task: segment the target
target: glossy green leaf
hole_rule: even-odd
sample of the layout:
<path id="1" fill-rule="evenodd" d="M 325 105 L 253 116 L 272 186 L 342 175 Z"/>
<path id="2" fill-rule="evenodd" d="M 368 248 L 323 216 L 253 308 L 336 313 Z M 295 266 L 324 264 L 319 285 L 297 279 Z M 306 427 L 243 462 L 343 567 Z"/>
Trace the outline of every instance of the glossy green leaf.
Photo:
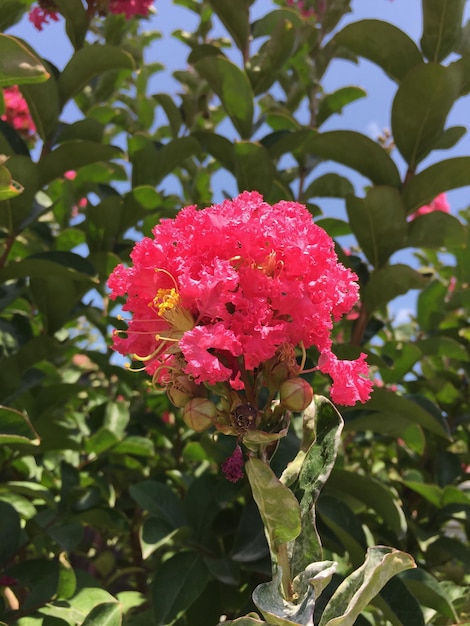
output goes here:
<path id="1" fill-rule="evenodd" d="M 130 493 L 132 497 L 142 509 L 147 511 L 152 514 L 167 521 L 172 527 L 177 528 L 185 524 L 186 522 L 181 502 L 172 489 L 163 483 L 151 480 L 145 480 L 130 487 Z"/>
<path id="2" fill-rule="evenodd" d="M 439 62 L 446 58 L 451 52 L 455 50 L 460 42 L 463 16 L 465 5 L 465 0 L 422 0 L 423 18 L 423 34 L 420 41 L 423 52 L 430 61 Z"/>
<path id="3" fill-rule="evenodd" d="M 283 20 L 278 23 L 268 39 L 261 47 L 259 51 L 250 59 L 247 71 L 255 96 L 267 91 L 278 77 L 277 73 L 286 62 L 290 58 L 294 51 L 296 43 L 296 32 L 291 22 L 287 20 Z"/>
<path id="4" fill-rule="evenodd" d="M 122 616 L 120 604 L 116 602 L 111 602 L 109 603 L 105 603 L 99 604 L 93 608 L 82 623 L 82 626 L 121 626 L 122 622 Z"/>
<path id="5" fill-rule="evenodd" d="M 3 0 L 2 5 L 2 10 L 0 14 L 0 31 L 3 32 L 21 20 L 29 4 L 28 0 Z"/>
<path id="6" fill-rule="evenodd" d="M 19 546 L 21 529 L 20 522 L 20 518 L 18 512 L 9 504 L 0 500 L 0 564 L 6 565 L 9 560 L 15 553 Z"/>
<path id="7" fill-rule="evenodd" d="M 240 0 L 238 3 L 231 0 L 209 0 L 210 5 L 225 27 L 232 37 L 239 50 L 245 55 L 247 51 L 248 39 L 250 34 L 249 23 L 249 18 L 250 0 Z"/>
<path id="8" fill-rule="evenodd" d="M 183 122 L 182 114 L 171 96 L 165 93 L 159 93 L 152 96 L 163 109 L 168 119 L 168 121 L 172 130 L 173 137 L 177 137 Z"/>
<path id="9" fill-rule="evenodd" d="M 92 79 L 106 71 L 125 69 L 131 71 L 135 69 L 135 64 L 131 55 L 123 50 L 110 45 L 87 45 L 76 52 L 67 64 L 59 77 L 58 84 L 62 105 L 79 93 Z"/>
<path id="10" fill-rule="evenodd" d="M 199 141 L 202 150 L 208 153 L 226 169 L 231 173 L 235 173 L 235 164 L 234 145 L 230 140 L 223 136 L 215 133 L 200 131 L 198 131 L 192 134 Z"/>
<path id="11" fill-rule="evenodd" d="M 245 466 L 247 475 L 253 494 L 254 499 L 258 507 L 271 544 L 271 548 L 275 553 L 281 544 L 285 544 L 298 536 L 301 530 L 300 511 L 298 502 L 290 490 L 277 479 L 270 467 L 257 458 L 249 458 Z"/>
<path id="12" fill-rule="evenodd" d="M 100 144 L 94 142 L 83 140 L 64 142 L 38 162 L 40 182 L 41 187 L 42 186 L 63 175 L 67 170 L 76 170 L 83 166 L 101 161 L 106 161 L 121 157 L 121 152 L 119 148 L 113 146 Z"/>
<path id="13" fill-rule="evenodd" d="M 304 198 L 321 197 L 332 197 L 343 198 L 350 194 L 354 194 L 354 187 L 348 179 L 335 173 L 327 173 L 315 179 L 307 188 L 303 194 Z"/>
<path id="14" fill-rule="evenodd" d="M 466 234 L 465 229 L 461 222 L 453 216 L 440 211 L 436 211 L 431 213 L 416 217 L 409 223 L 406 241 L 406 245 L 410 247 L 425 248 L 438 248 L 442 247 L 451 248 L 465 245 L 466 241 Z"/>
<path id="15" fill-rule="evenodd" d="M 234 620 L 225 621 L 218 624 L 217 626 L 226 626 L 230 625 L 239 626 L 258 626 L 261 624 L 267 624 L 263 621 L 252 617 L 245 616 L 245 617 L 238 618 Z"/>
<path id="16" fill-rule="evenodd" d="M 386 185 L 399 188 L 401 184 L 399 172 L 394 162 L 383 148 L 375 142 L 364 135 L 353 131 L 330 131 L 313 136 L 308 142 L 308 152 L 323 159 L 336 161 L 353 169 L 364 175 L 377 185 Z"/>
<path id="17" fill-rule="evenodd" d="M 370 476 L 363 475 L 343 469 L 338 469 L 333 470 L 328 482 L 328 490 L 335 494 L 339 494 L 340 500 L 342 493 L 364 503 L 381 517 L 384 523 L 390 527 L 398 537 L 404 536 L 407 528 L 406 519 L 397 497 L 389 487 L 377 479 Z"/>
<path id="18" fill-rule="evenodd" d="M 392 24 L 383 21 L 370 19 L 357 22 L 348 25 L 341 31 L 335 35 L 334 40 L 338 45 L 343 46 L 360 56 L 364 57 L 380 66 L 390 77 L 397 81 L 401 81 L 412 68 L 423 61 L 421 53 L 412 39 L 401 30 Z"/>
<path id="19" fill-rule="evenodd" d="M 449 430 L 446 419 L 440 414 L 434 414 L 414 401 L 381 388 L 375 388 L 371 398 L 364 406 L 365 413 L 361 415 L 362 409 L 351 411 L 351 413 L 361 413 L 358 417 L 346 420 L 345 430 L 349 431 L 372 430 L 376 432 L 389 434 L 393 436 L 399 436 L 410 424 L 418 424 L 428 431 L 446 439 L 449 439 Z"/>
<path id="20" fill-rule="evenodd" d="M 18 195 L 23 191 L 23 186 L 13 180 L 9 171 L 4 165 L 0 164 L 0 201 L 16 197 Z"/>
<path id="21" fill-rule="evenodd" d="M 317 219 L 315 223 L 322 228 L 334 239 L 338 237 L 351 234 L 351 229 L 349 223 L 345 221 L 334 218 L 323 218 L 321 219 Z"/>
<path id="22" fill-rule="evenodd" d="M 27 47 L 18 39 L 10 35 L 0 34 L 0 87 L 19 84 L 30 83 L 37 83 L 45 81 L 49 78 L 49 73 L 39 58 L 29 51 Z"/>
<path id="23" fill-rule="evenodd" d="M 360 520 L 346 504 L 338 498 L 326 495 L 322 495 L 317 504 L 317 515 L 323 522 L 335 535 L 348 554 L 349 560 L 353 567 L 359 567 L 363 560 L 367 547 L 367 541 Z"/>
<path id="24" fill-rule="evenodd" d="M 360 198 L 353 196 L 347 196 L 346 204 L 351 227 L 364 253 L 374 267 L 380 267 L 387 262 L 392 253 L 404 246 L 407 227 L 405 213 L 400 194 L 395 188 L 380 186 L 369 189 L 366 198 Z"/>
<path id="25" fill-rule="evenodd" d="M 26 100 L 38 133 L 43 140 L 49 139 L 57 128 L 61 108 L 59 98 L 59 94 L 57 82 L 51 70 L 51 75 L 47 81 L 37 84 L 26 84 L 22 86 L 21 91 Z"/>
<path id="26" fill-rule="evenodd" d="M 470 157 L 458 157 L 442 161 L 432 165 L 411 178 L 404 188 L 403 199 L 405 205 L 408 213 L 414 212 L 422 206 L 428 204 L 438 195 L 449 190 L 470 185 Z"/>
<path id="27" fill-rule="evenodd" d="M 333 114 L 340 114 L 345 106 L 357 100 L 365 97 L 368 94 L 361 88 L 353 86 L 341 88 L 334 92 L 326 95 L 320 102 L 318 113 L 316 117 L 316 126 L 319 127 Z"/>
<path id="28" fill-rule="evenodd" d="M 302 18 L 294 8 L 284 7 L 270 12 L 263 16 L 259 19 L 254 21 L 251 26 L 252 34 L 253 38 L 266 37 L 270 37 L 281 22 L 287 21 L 292 23 L 296 27 L 300 27 L 304 24 Z"/>
<path id="29" fill-rule="evenodd" d="M 246 190 L 257 190 L 268 199 L 270 192 L 272 188 L 275 171 L 273 163 L 268 151 L 261 144 L 245 141 L 234 143 L 235 170 L 239 191 L 242 192 Z"/>
<path id="30" fill-rule="evenodd" d="M 454 147 L 466 133 L 467 131 L 466 127 L 462 126 L 453 126 L 447 128 L 444 132 L 436 146 L 436 150 L 450 149 Z"/>
<path id="31" fill-rule="evenodd" d="M 392 106 L 392 132 L 395 144 L 411 170 L 434 149 L 441 139 L 448 114 L 460 92 L 460 75 L 452 68 L 444 67 L 434 63 L 419 64 L 409 72 L 399 87 Z"/>
<path id="32" fill-rule="evenodd" d="M 397 297 L 406 293 L 412 289 L 419 289 L 424 288 L 427 284 L 427 280 L 418 272 L 407 265 L 401 264 L 389 265 L 373 271 L 367 283 L 363 288 L 362 293 L 363 302 L 370 313 L 384 306 Z"/>
<path id="33" fill-rule="evenodd" d="M 83 3 L 79 0 L 54 0 L 56 6 L 61 14 L 65 17 L 66 23 L 66 32 L 72 44 L 76 50 L 80 49 L 84 43 L 85 37 L 89 24 L 89 19 Z"/>
<path id="34" fill-rule="evenodd" d="M 352 626 L 360 613 L 379 592 L 388 580 L 400 572 L 416 566 L 411 556 L 405 553 L 389 548 L 376 546 L 368 549 L 364 564 L 345 579 L 336 590 L 327 605 L 322 615 L 319 626 Z"/>
<path id="35" fill-rule="evenodd" d="M 208 572 L 203 560 L 199 554 L 188 552 L 180 552 L 159 565 L 152 582 L 151 593 L 153 604 L 153 609 L 156 626 L 171 626 L 201 594 L 207 584 Z"/>
<path id="36" fill-rule="evenodd" d="M 457 621 L 457 615 L 453 605 L 448 596 L 444 587 L 430 574 L 423 569 L 419 568 L 413 570 L 409 570 L 401 574 L 400 579 L 412 594 L 422 605 L 432 608 L 441 614 L 444 615 L 453 621 Z"/>
<path id="37" fill-rule="evenodd" d="M 380 607 L 386 620 L 390 623 L 397 626 L 405 623 L 409 626 L 425 626 L 423 612 L 417 600 L 409 591 L 399 577 L 394 577 L 384 586 L 379 595 L 372 600 L 372 605 Z M 409 572 L 415 570 L 405 570 Z"/>
<path id="38" fill-rule="evenodd" d="M 447 295 L 447 286 L 438 280 L 434 280 L 419 294 L 417 306 L 417 320 L 423 330 L 428 331 L 433 330 L 438 327 L 445 314 L 444 301 Z"/>
<path id="39" fill-rule="evenodd" d="M 39 437 L 30 422 L 29 418 L 24 414 L 14 409 L 4 406 L 0 406 L 0 445 L 5 444 L 19 444 L 40 445 Z"/>
<path id="40" fill-rule="evenodd" d="M 182 137 L 173 140 L 158 149 L 153 163 L 151 164 L 154 168 L 156 181 L 159 182 L 166 176 L 171 173 L 187 159 L 200 151 L 200 143 L 193 137 Z"/>
<path id="41" fill-rule="evenodd" d="M 226 112 L 243 139 L 248 139 L 252 133 L 253 107 L 253 93 L 248 79 L 245 73 L 229 60 L 222 57 L 206 57 L 195 63 L 195 69 L 208 83 L 220 100 Z"/>

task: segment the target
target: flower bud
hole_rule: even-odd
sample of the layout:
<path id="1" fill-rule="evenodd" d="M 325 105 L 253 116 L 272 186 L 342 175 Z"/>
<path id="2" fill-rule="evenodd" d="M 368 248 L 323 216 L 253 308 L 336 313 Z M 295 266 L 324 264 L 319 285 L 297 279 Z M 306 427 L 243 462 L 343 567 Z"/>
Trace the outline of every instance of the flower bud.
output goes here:
<path id="1" fill-rule="evenodd" d="M 280 387 L 280 401 L 283 406 L 290 411 L 299 412 L 305 410 L 310 404 L 313 398 L 313 390 L 310 384 L 305 380 L 301 378 L 292 378 L 283 382 Z"/>
<path id="2" fill-rule="evenodd" d="M 167 395 L 172 404 L 176 407 L 181 408 L 185 406 L 192 398 L 192 395 L 175 387 L 167 387 Z"/>
<path id="3" fill-rule="evenodd" d="M 213 402 L 205 398 L 196 397 L 191 399 L 184 407 L 183 412 L 183 419 L 187 426 L 197 432 L 202 432 L 212 425 L 217 415 L 217 408 Z"/>

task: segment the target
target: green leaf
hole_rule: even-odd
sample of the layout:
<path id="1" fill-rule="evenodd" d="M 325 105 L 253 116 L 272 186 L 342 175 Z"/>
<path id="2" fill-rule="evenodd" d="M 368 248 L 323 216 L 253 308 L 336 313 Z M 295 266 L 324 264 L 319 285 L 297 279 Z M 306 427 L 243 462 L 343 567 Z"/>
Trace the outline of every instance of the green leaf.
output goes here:
<path id="1" fill-rule="evenodd" d="M 416 217 L 409 223 L 407 236 L 406 245 L 410 247 L 425 248 L 438 248 L 442 247 L 451 248 L 464 246 L 466 242 L 466 232 L 464 227 L 460 221 L 455 217 L 440 211 L 436 211 L 431 213 Z"/>
<path id="2" fill-rule="evenodd" d="M 254 190 L 258 191 L 268 199 L 272 187 L 275 170 L 272 160 L 267 149 L 258 143 L 242 141 L 234 144 L 233 148 L 235 159 L 235 173 L 237 180 L 239 192 Z"/>
<path id="3" fill-rule="evenodd" d="M 9 504 L 0 500 L 0 564 L 5 565 L 8 561 L 15 553 L 19 546 L 21 530 L 19 513 Z"/>
<path id="4" fill-rule="evenodd" d="M 13 180 L 9 171 L 3 164 L 0 164 L 0 201 L 6 200 L 15 197 L 21 193 L 22 193 L 23 189 L 22 185 Z"/>
<path id="5" fill-rule="evenodd" d="M 380 591 L 388 580 L 402 571 L 416 566 L 411 556 L 405 553 L 389 548 L 376 546 L 367 550 L 366 559 L 363 565 L 344 580 L 336 590 L 327 605 L 320 620 L 319 626 L 352 626 L 361 612 Z"/>
<path id="6" fill-rule="evenodd" d="M 278 77 L 278 72 L 292 55 L 295 49 L 296 43 L 296 32 L 291 22 L 287 20 L 280 20 L 266 42 L 262 45 L 258 53 L 251 58 L 247 67 L 248 75 L 255 95 L 261 94 L 267 91 Z"/>
<path id="7" fill-rule="evenodd" d="M 327 173 L 315 179 L 307 188 L 303 194 L 303 198 L 308 199 L 314 197 L 329 197 L 344 198 L 350 194 L 354 194 L 354 187 L 348 179 L 335 173 Z"/>
<path id="8" fill-rule="evenodd" d="M 442 161 L 432 165 L 411 178 L 404 188 L 403 199 L 408 214 L 423 206 L 430 203 L 438 195 L 449 190 L 470 185 L 470 157 L 458 157 Z"/>
<path id="9" fill-rule="evenodd" d="M 343 421 L 341 416 L 334 405 L 326 398 L 322 396 L 314 396 L 314 400 L 304 412 L 303 417 L 303 435 L 300 452 L 282 474 L 281 481 L 288 485 L 292 484 L 292 489 L 300 503 L 301 521 L 301 531 L 293 546 L 291 561 L 291 568 L 294 576 L 300 573 L 312 562 L 322 560 L 322 548 L 315 524 L 315 505 L 320 493 L 330 474 L 335 462 L 338 449 L 340 444 Z"/>
<path id="10" fill-rule="evenodd" d="M 341 88 L 334 92 L 326 95 L 320 102 L 318 113 L 316 117 L 316 126 L 319 127 L 333 114 L 340 114 L 345 106 L 359 99 L 364 98 L 367 94 L 362 88 L 351 86 Z"/>
<path id="11" fill-rule="evenodd" d="M 211 132 L 199 131 L 192 134 L 199 142 L 203 151 L 208 153 L 226 169 L 233 174 L 235 170 L 234 143 L 233 143 L 225 137 Z"/>
<path id="12" fill-rule="evenodd" d="M 378 596 L 372 602 L 373 605 L 377 606 L 381 609 L 386 620 L 395 626 L 400 626 L 405 623 L 408 626 L 425 626 L 425 624 L 422 610 L 417 600 L 408 590 L 400 578 L 395 577 L 386 584 Z"/>
<path id="13" fill-rule="evenodd" d="M 10 27 L 20 21 L 29 5 L 29 0 L 3 0 L 2 5 L 2 10 L 0 14 L 0 32 L 6 31 Z"/>
<path id="14" fill-rule="evenodd" d="M 82 623 L 82 626 L 121 626 L 122 622 L 122 617 L 120 604 L 117 602 L 101 603 L 94 607 Z"/>
<path id="15" fill-rule="evenodd" d="M 242 138 L 248 139 L 252 133 L 253 107 L 253 100 L 254 96 L 248 79 L 245 73 L 224 57 L 204 57 L 193 65 L 196 70 L 209 84 L 220 100 L 229 117 Z"/>
<path id="16" fill-rule="evenodd" d="M 79 93 L 92 79 L 106 71 L 111 70 L 115 70 L 126 69 L 131 71 L 135 69 L 135 64 L 131 55 L 115 46 L 93 44 L 95 45 L 87 45 L 76 52 L 67 64 L 59 77 L 58 84 L 62 105 Z"/>
<path id="17" fill-rule="evenodd" d="M 384 523 L 390 527 L 399 538 L 403 537 L 407 529 L 407 524 L 406 519 L 397 497 L 389 487 L 379 480 L 372 477 L 363 475 L 343 469 L 334 469 L 328 481 L 328 491 L 339 495 L 341 500 L 342 493 L 363 503 L 376 512 L 382 519 Z"/>
<path id="18" fill-rule="evenodd" d="M 151 587 L 151 594 L 153 601 L 153 609 L 156 626 L 171 626 L 188 608 L 200 595 L 206 586 L 208 579 L 208 571 L 200 555 L 188 552 L 177 554 L 160 564 L 153 579 Z"/>
<path id="19" fill-rule="evenodd" d="M 37 129 L 38 133 L 43 140 L 49 139 L 57 128 L 61 108 L 59 100 L 59 94 L 57 82 L 51 71 L 51 75 L 47 81 L 38 84 L 24 85 L 21 87 L 21 91 L 26 100 L 30 112 Z"/>
<path id="20" fill-rule="evenodd" d="M 151 480 L 146 480 L 130 486 L 129 490 L 132 497 L 142 509 L 168 522 L 174 529 L 187 524 L 181 503 L 179 499 L 172 489 L 163 483 Z"/>
<path id="21" fill-rule="evenodd" d="M 433 576 L 421 568 L 405 571 L 400 576 L 401 580 L 421 605 L 432 608 L 453 621 L 457 621 L 457 614 L 445 590 Z"/>
<path id="22" fill-rule="evenodd" d="M 248 40 L 250 33 L 249 14 L 250 4 L 250 0 L 241 0 L 234 2 L 231 0 L 209 0 L 210 5 L 225 27 L 232 37 L 235 43 L 242 53 L 245 54 L 247 50 Z"/>
<path id="23" fill-rule="evenodd" d="M 454 126 L 446 129 L 440 139 L 436 146 L 436 150 L 450 149 L 454 147 L 466 133 L 467 131 L 466 127 L 462 126 Z"/>
<path id="24" fill-rule="evenodd" d="M 420 41 L 421 47 L 425 55 L 430 61 L 439 62 L 446 58 L 451 52 L 455 50 L 460 42 L 462 30 L 462 23 L 465 4 L 465 0 L 422 0 L 423 20 L 423 34 Z"/>
<path id="25" fill-rule="evenodd" d="M 423 61 L 421 53 L 411 38 L 398 28 L 391 24 L 383 21 L 370 19 L 356 22 L 347 26 L 334 37 L 334 41 L 339 45 L 347 48 L 356 54 L 370 60 L 378 65 L 394 80 L 400 82 L 412 68 Z"/>
<path id="26" fill-rule="evenodd" d="M 39 58 L 29 51 L 25 45 L 18 39 L 10 35 L 0 34 L 0 87 L 19 84 L 30 83 L 39 83 L 47 80 L 50 75 Z"/>
<path id="27" fill-rule="evenodd" d="M 425 429 L 445 439 L 449 439 L 449 429 L 446 421 L 440 413 L 436 414 L 421 406 L 415 401 L 380 388 L 375 388 L 371 398 L 361 409 L 347 411 L 352 414 L 359 412 L 359 416 L 347 420 L 345 424 L 345 430 L 350 431 L 371 430 L 375 432 L 384 433 L 394 436 L 399 436 L 410 424 L 419 424 Z"/>
<path id="28" fill-rule="evenodd" d="M 427 284 L 427 279 L 422 276 L 419 272 L 406 265 L 400 264 L 394 264 L 379 269 L 372 272 L 368 281 L 362 290 L 362 298 L 365 306 L 369 313 L 384 306 L 390 302 L 395 298 L 406 293 L 411 289 L 423 289 Z"/>
<path id="29" fill-rule="evenodd" d="M 452 68 L 440 66 L 434 63 L 419 64 L 409 72 L 402 82 L 396 94 L 392 107 L 392 132 L 396 146 L 409 166 L 410 170 L 414 170 L 419 162 L 435 149 L 441 139 L 448 114 L 459 94 L 461 82 L 459 73 Z"/>
<path id="30" fill-rule="evenodd" d="M 120 149 L 114 146 L 106 145 L 84 140 L 85 141 L 78 140 L 63 143 L 39 161 L 38 165 L 40 181 L 40 186 L 44 186 L 56 178 L 62 177 L 65 172 L 69 170 L 76 170 L 80 167 L 101 161 L 106 161 L 120 157 L 122 153 Z"/>
<path id="31" fill-rule="evenodd" d="M 395 188 L 379 186 L 368 189 L 366 198 L 360 198 L 353 196 L 347 196 L 346 205 L 351 227 L 365 255 L 374 267 L 379 267 L 385 264 L 393 253 L 404 246 L 407 227 L 405 213 L 400 194 Z"/>
<path id="32" fill-rule="evenodd" d="M 317 504 L 317 514 L 322 520 L 325 525 L 330 528 L 348 553 L 350 562 L 354 567 L 358 567 L 362 563 L 364 554 L 367 548 L 367 541 L 360 520 L 344 502 L 337 498 L 332 496 L 322 495 Z"/>
<path id="33" fill-rule="evenodd" d="M 247 474 L 253 494 L 254 499 L 260 512 L 273 552 L 277 552 L 279 546 L 296 538 L 301 530 L 301 525 L 299 504 L 291 491 L 279 481 L 269 466 L 259 459 L 250 457 L 245 465 Z"/>
<path id="34" fill-rule="evenodd" d="M 152 96 L 160 105 L 163 109 L 167 117 L 172 131 L 173 137 L 177 137 L 179 133 L 181 127 L 183 123 L 183 120 L 180 109 L 178 108 L 173 99 L 169 94 L 163 93 L 159 93 Z"/>
<path id="35" fill-rule="evenodd" d="M 156 156 L 152 164 L 155 172 L 155 179 L 158 184 L 165 176 L 171 173 L 187 159 L 200 151 L 200 143 L 193 137 L 182 137 L 173 140 L 158 149 Z"/>
<path id="36" fill-rule="evenodd" d="M 76 50 L 82 47 L 84 43 L 89 24 L 89 20 L 85 9 L 81 0 L 54 0 L 54 2 L 61 14 L 65 17 L 66 23 L 66 32 L 73 46 Z"/>
<path id="37" fill-rule="evenodd" d="M 364 135 L 353 131 L 332 131 L 318 134 L 309 139 L 307 146 L 308 152 L 323 159 L 336 161 L 353 169 L 364 175 L 377 185 L 386 185 L 399 188 L 401 184 L 400 175 L 394 162 L 383 148 Z"/>
<path id="38" fill-rule="evenodd" d="M 27 416 L 19 411 L 5 406 L 0 406 L 0 445 L 5 444 L 20 444 L 39 445 L 40 441 L 38 435 L 32 426 Z"/>

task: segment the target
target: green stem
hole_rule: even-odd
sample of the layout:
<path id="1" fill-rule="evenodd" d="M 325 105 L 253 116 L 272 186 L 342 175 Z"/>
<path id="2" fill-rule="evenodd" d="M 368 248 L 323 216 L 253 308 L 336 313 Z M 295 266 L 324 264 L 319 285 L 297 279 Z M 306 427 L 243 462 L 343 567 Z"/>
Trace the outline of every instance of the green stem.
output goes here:
<path id="1" fill-rule="evenodd" d="M 281 569 L 282 573 L 281 583 L 284 599 L 288 601 L 292 601 L 294 597 L 290 572 L 290 566 L 287 549 L 287 544 L 285 543 L 279 546 L 276 554 L 278 565 Z"/>

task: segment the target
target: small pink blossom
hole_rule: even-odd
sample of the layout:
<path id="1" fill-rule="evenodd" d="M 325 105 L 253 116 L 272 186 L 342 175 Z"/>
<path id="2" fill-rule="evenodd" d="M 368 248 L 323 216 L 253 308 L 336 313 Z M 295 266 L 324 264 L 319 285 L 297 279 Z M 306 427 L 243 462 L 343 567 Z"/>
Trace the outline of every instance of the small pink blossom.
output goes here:
<path id="1" fill-rule="evenodd" d="M 232 455 L 224 462 L 222 466 L 222 470 L 227 478 L 230 482 L 237 482 L 243 478 L 244 474 L 243 467 L 244 463 L 243 458 L 243 454 L 240 446 L 237 445 Z"/>
<path id="2" fill-rule="evenodd" d="M 148 14 L 154 0 L 109 0 L 109 12 L 115 14 L 124 14 L 127 20 L 135 16 L 141 16 L 146 17 Z"/>
<path id="3" fill-rule="evenodd" d="M 192 206 L 182 209 L 173 220 L 164 220 L 153 229 L 153 238 L 147 237 L 136 244 L 131 254 L 131 267 L 117 266 L 108 280 L 112 298 L 125 297 L 123 310 L 131 313 L 127 331 L 115 333 L 113 348 L 142 362 L 156 384 L 166 385 L 177 358 L 180 368 L 198 384 L 226 383 L 238 390 L 243 388 L 241 372 L 250 372 L 252 376 L 284 346 L 315 346 L 323 357 L 321 370 L 330 374 L 334 382 L 332 392 L 344 405 L 366 400 L 371 388 L 363 355 L 356 361 L 339 361 L 331 352 L 333 323 L 351 310 L 358 297 L 357 276 L 338 262 L 332 240 L 326 232 L 314 223 L 308 210 L 297 202 L 283 201 L 271 206 L 256 192 L 244 192 L 236 198 L 202 210 Z"/>
<path id="4" fill-rule="evenodd" d="M 22 95 L 18 86 L 13 86 L 7 87 L 3 90 L 3 94 L 5 106 L 5 112 L 0 118 L 9 124 L 26 140 L 33 140 L 36 136 L 36 128 L 30 113 L 26 101 Z"/>
<path id="5" fill-rule="evenodd" d="M 50 7 L 52 3 L 49 3 L 44 6 L 42 6 L 40 2 L 40 6 L 35 7 L 29 12 L 28 17 L 38 31 L 43 31 L 43 26 L 49 23 L 49 20 L 58 21 L 59 19 L 57 12 Z"/>
<path id="6" fill-rule="evenodd" d="M 434 212 L 439 211 L 446 213 L 450 213 L 450 205 L 447 200 L 446 193 L 440 193 L 429 205 L 425 205 L 421 207 L 415 212 L 409 216 L 410 221 L 414 219 L 419 216 Z"/>

